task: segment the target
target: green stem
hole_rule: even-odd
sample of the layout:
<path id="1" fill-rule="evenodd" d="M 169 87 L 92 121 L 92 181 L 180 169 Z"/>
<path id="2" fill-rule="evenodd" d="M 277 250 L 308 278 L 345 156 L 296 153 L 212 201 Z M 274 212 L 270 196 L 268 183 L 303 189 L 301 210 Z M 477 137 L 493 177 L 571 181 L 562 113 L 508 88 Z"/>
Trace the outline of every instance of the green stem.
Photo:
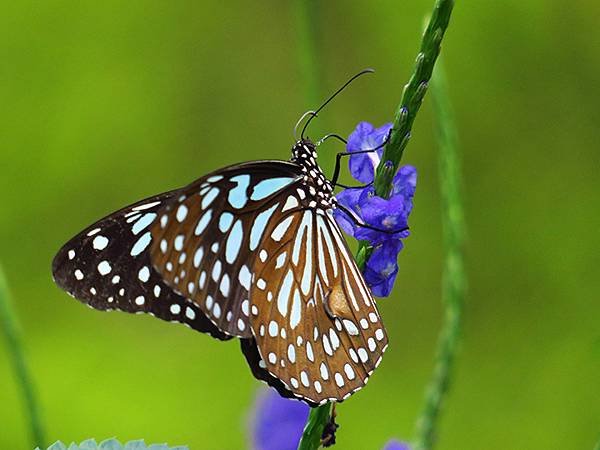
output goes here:
<path id="1" fill-rule="evenodd" d="M 320 82 L 319 68 L 320 64 L 317 58 L 316 44 L 317 38 L 317 3 L 313 0 L 296 0 L 294 3 L 294 9 L 295 25 L 297 32 L 297 53 L 301 78 L 304 83 L 305 98 L 311 108 L 316 108 L 322 101 L 319 88 Z"/>
<path id="2" fill-rule="evenodd" d="M 297 450 L 313 450 L 318 449 L 321 445 L 321 439 L 325 425 L 329 422 L 332 409 L 332 403 L 326 403 L 324 405 L 311 409 L 307 423 L 304 429 L 302 437 Z"/>
<path id="3" fill-rule="evenodd" d="M 412 74 L 408 82 L 404 87 L 400 102 L 394 117 L 392 132 L 385 148 L 379 165 L 376 170 L 374 184 L 376 195 L 387 198 L 391 190 L 393 178 L 399 167 L 401 158 L 410 138 L 413 124 L 426 92 L 436 61 L 441 49 L 441 43 L 448 25 L 454 4 L 454 0 L 436 0 L 430 19 L 423 35 L 419 52 L 416 58 Z M 359 256 L 357 260 L 359 267 L 363 268 L 373 250 L 366 241 L 360 241 L 359 246 Z"/>
<path id="4" fill-rule="evenodd" d="M 439 65 L 436 69 L 431 84 L 439 152 L 439 166 L 440 188 L 442 203 L 442 221 L 445 258 L 443 267 L 442 290 L 442 300 L 444 307 L 444 323 L 439 336 L 435 368 L 426 393 L 425 403 L 417 424 L 415 450 L 430 450 L 434 446 L 441 408 L 450 386 L 453 367 L 459 342 L 462 312 L 466 283 L 463 259 L 463 245 L 465 230 L 463 209 L 460 191 L 460 159 L 458 154 L 457 137 L 450 101 L 448 97 L 443 67 Z"/>
<path id="5" fill-rule="evenodd" d="M 398 168 L 404 150 L 410 138 L 411 129 L 424 97 L 437 58 L 441 48 L 441 43 L 449 22 L 455 0 L 436 0 L 432 14 L 422 39 L 420 50 L 416 58 L 414 69 L 408 83 L 405 85 L 393 124 L 393 129 L 388 143 L 384 149 L 383 156 L 376 172 L 375 181 L 375 189 L 378 196 L 388 197 L 391 187 L 393 178 Z"/>
<path id="6" fill-rule="evenodd" d="M 29 418 L 30 431 L 33 447 L 38 446 L 45 449 L 45 442 L 43 429 L 36 397 L 34 393 L 33 383 L 26 362 L 21 341 L 20 331 L 17 322 L 16 315 L 12 309 L 8 287 L 2 268 L 0 266 L 0 324 L 7 343 L 8 350 L 11 358 L 17 380 L 20 385 L 24 399 L 25 405 Z"/>

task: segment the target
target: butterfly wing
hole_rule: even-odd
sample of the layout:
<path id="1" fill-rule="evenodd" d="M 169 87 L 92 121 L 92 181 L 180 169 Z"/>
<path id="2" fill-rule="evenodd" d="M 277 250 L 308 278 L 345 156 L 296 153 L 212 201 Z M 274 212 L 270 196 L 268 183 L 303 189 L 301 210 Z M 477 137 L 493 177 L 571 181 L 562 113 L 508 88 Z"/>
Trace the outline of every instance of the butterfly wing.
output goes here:
<path id="1" fill-rule="evenodd" d="M 149 230 L 150 226 L 157 218 L 161 210 L 179 195 L 179 191 L 171 191 L 133 204 L 106 217 L 89 227 L 65 244 L 54 258 L 52 265 L 53 277 L 57 285 L 82 302 L 96 309 L 103 310 L 119 310 L 132 313 L 149 313 L 164 320 L 183 323 L 194 329 L 222 340 L 231 338 L 221 332 L 205 316 L 197 306 L 182 296 L 176 293 L 166 284 L 151 264 L 149 248 L 154 238 Z"/>
<path id="2" fill-rule="evenodd" d="M 151 246 L 152 263 L 163 279 L 175 292 L 191 300 L 220 330 L 229 335 L 245 338 L 252 337 L 248 318 L 250 307 L 249 296 L 255 264 L 265 229 L 284 207 L 289 190 L 294 191 L 302 179 L 301 169 L 298 165 L 284 161 L 257 161 L 229 167 L 203 177 L 182 190 L 175 201 L 166 206 L 159 219 L 150 226 L 153 239 Z"/>
<path id="3" fill-rule="evenodd" d="M 254 279 L 250 293 L 251 303 L 250 323 L 256 340 L 257 348 L 266 370 L 297 396 L 312 403 L 322 403 L 328 400 L 341 401 L 365 385 L 369 377 L 380 361 L 387 345 L 387 337 L 374 301 L 366 284 L 329 209 L 298 207 L 268 229 L 260 250 L 266 253 L 266 259 L 256 261 Z"/>

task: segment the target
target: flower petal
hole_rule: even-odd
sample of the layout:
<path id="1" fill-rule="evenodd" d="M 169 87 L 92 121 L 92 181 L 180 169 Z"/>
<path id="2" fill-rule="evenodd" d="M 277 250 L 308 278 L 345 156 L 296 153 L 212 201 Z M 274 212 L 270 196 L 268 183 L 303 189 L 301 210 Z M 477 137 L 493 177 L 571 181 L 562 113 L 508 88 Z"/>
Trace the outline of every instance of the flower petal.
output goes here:
<path id="1" fill-rule="evenodd" d="M 358 218 L 362 220 L 359 203 L 359 200 L 363 189 L 345 189 L 336 195 L 339 204 L 343 206 L 347 209 L 355 213 Z M 334 217 L 342 229 L 349 235 L 353 236 L 357 228 L 356 223 L 349 217 L 347 213 L 339 208 L 335 208 L 334 211 Z"/>
<path id="2" fill-rule="evenodd" d="M 309 406 L 302 402 L 283 398 L 275 391 L 270 389 L 261 391 L 256 403 L 252 427 L 254 450 L 296 450 L 302 434 L 309 412 Z"/>
<path id="3" fill-rule="evenodd" d="M 365 150 L 375 149 L 380 146 L 385 140 L 392 126 L 391 124 L 386 124 L 381 127 L 377 128 L 367 122 L 360 122 L 348 138 L 347 152 L 355 152 Z M 355 179 L 363 183 L 369 183 L 373 181 L 375 169 L 380 161 L 383 149 L 378 149 L 377 151 L 353 155 L 349 159 L 349 168 L 352 175 Z"/>
<path id="4" fill-rule="evenodd" d="M 387 297 L 391 293 L 398 270 L 397 257 L 403 246 L 402 242 L 398 239 L 385 241 L 375 248 L 368 261 L 364 269 L 365 279 L 369 285 L 373 294 L 378 297 Z"/>
<path id="5" fill-rule="evenodd" d="M 386 445 L 383 450 L 411 450 L 409 445 L 403 442 L 393 439 L 395 440 L 390 440 Z"/>

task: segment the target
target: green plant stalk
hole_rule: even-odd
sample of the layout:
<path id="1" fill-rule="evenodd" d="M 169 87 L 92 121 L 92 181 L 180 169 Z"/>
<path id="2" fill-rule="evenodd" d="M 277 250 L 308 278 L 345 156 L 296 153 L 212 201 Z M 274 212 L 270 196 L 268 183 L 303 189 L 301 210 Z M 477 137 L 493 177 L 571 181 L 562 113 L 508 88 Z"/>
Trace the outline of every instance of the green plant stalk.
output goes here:
<path id="1" fill-rule="evenodd" d="M 317 15 L 316 16 L 317 4 L 315 0 L 294 0 L 294 15 L 295 21 L 294 25 L 297 31 L 297 57 L 299 64 L 299 68 L 304 85 L 305 97 L 311 108 L 316 108 L 322 100 L 319 87 L 320 81 L 319 67 L 322 67 L 317 59 L 317 53 L 316 48 L 318 36 Z"/>
<path id="2" fill-rule="evenodd" d="M 442 279 L 442 301 L 444 309 L 444 320 L 438 343 L 435 367 L 425 395 L 425 402 L 417 423 L 415 449 L 420 450 L 431 450 L 436 442 L 436 431 L 442 406 L 450 386 L 452 373 L 460 336 L 462 311 L 466 286 L 463 258 L 463 246 L 465 231 L 463 208 L 460 189 L 460 159 L 458 153 L 457 134 L 442 65 L 438 65 L 433 76 L 431 87 L 439 151 L 439 167 L 440 189 L 442 204 L 442 220 L 444 251 L 445 255 Z"/>
<path id="3" fill-rule="evenodd" d="M 329 402 L 321 406 L 315 408 L 311 408 L 308 420 L 303 432 L 303 434 L 297 450 L 313 450 L 318 449 L 321 445 L 321 439 L 325 425 L 329 422 L 331 415 L 332 407 L 332 403 Z"/>
<path id="4" fill-rule="evenodd" d="M 454 3 L 454 0 L 436 0 L 431 18 L 423 36 L 420 48 L 412 75 L 404 88 L 398 109 L 395 116 L 392 133 L 389 141 L 384 150 L 383 157 L 376 171 L 374 183 L 377 195 L 387 197 L 390 191 L 393 178 L 399 166 L 402 155 L 408 141 L 414 120 L 422 102 L 437 58 L 440 52 L 441 43 L 449 22 Z M 298 450 L 314 450 L 319 448 L 321 434 L 330 417 L 331 405 L 327 404 L 311 410 Z M 363 268 L 372 250 L 363 240 L 359 245 L 356 260 L 359 267 Z M 392 163 L 385 164 L 385 160 Z"/>
<path id="5" fill-rule="evenodd" d="M 404 87 L 400 102 L 394 118 L 392 133 L 388 142 L 384 149 L 383 156 L 376 172 L 374 184 L 377 195 L 388 198 L 392 184 L 392 180 L 399 166 L 402 155 L 410 137 L 413 124 L 427 90 L 434 66 L 441 49 L 441 43 L 448 25 L 455 0 L 436 0 L 431 17 L 422 38 L 420 50 L 416 58 L 413 72 L 408 82 Z"/>
<path id="6" fill-rule="evenodd" d="M 441 49 L 441 44 L 450 19 L 454 4 L 454 0 L 435 0 L 433 11 L 423 35 L 419 52 L 416 58 L 412 74 L 408 82 L 404 87 L 398 108 L 395 114 L 392 130 L 389 140 L 384 149 L 383 155 L 375 173 L 374 185 L 376 194 L 381 197 L 388 198 L 391 190 L 393 178 L 397 171 L 404 151 L 410 139 L 412 127 L 427 90 L 434 66 Z M 373 250 L 366 241 L 360 241 L 357 262 L 360 268 L 363 268 Z"/>
<path id="7" fill-rule="evenodd" d="M 45 443 L 44 434 L 37 401 L 33 384 L 26 361 L 21 342 L 21 337 L 16 316 L 11 306 L 10 296 L 6 279 L 1 266 L 0 267 L 0 324 L 7 343 L 7 346 L 17 380 L 21 388 L 26 410 L 28 415 L 31 438 L 33 447 L 39 446 L 44 449 Z"/>

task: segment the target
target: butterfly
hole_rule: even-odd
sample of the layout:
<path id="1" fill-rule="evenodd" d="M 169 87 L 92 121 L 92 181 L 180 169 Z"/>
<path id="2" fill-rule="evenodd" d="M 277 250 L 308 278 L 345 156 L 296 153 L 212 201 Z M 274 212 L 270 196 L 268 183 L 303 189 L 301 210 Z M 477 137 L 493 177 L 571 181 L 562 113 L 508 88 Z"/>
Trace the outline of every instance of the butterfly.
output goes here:
<path id="1" fill-rule="evenodd" d="M 178 322 L 223 341 L 238 338 L 253 375 L 275 388 L 282 396 L 300 399 L 313 406 L 330 401 L 342 401 L 363 387 L 381 360 L 388 343 L 387 335 L 375 302 L 333 215 L 337 205 L 333 184 L 324 174 L 317 162 L 316 144 L 303 136 L 293 145 L 291 161 L 270 160 L 241 163 L 215 171 L 183 187 L 142 200 L 113 213 L 91 225 L 66 243 L 54 258 L 52 268 L 54 281 L 71 296 L 97 310 L 119 310 L 131 313 L 147 313 L 166 321 Z"/>

